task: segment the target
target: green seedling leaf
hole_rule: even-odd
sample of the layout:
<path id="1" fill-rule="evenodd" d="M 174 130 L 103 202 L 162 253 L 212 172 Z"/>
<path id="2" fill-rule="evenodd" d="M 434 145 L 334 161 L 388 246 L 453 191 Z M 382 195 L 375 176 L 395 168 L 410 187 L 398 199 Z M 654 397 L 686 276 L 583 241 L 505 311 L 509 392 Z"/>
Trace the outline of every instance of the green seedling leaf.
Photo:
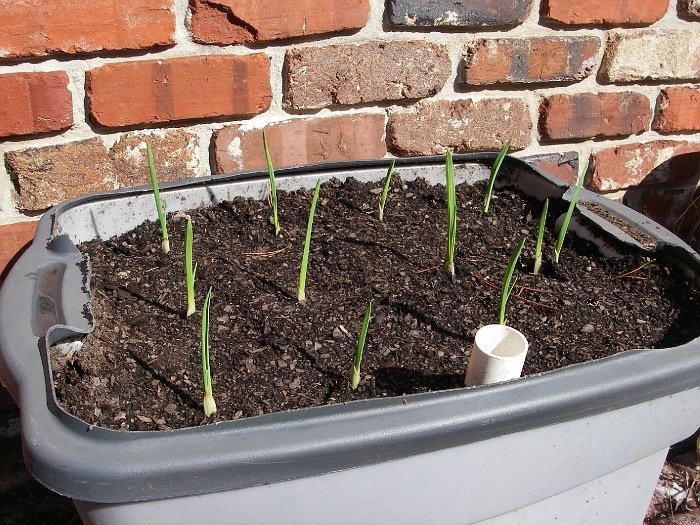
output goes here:
<path id="1" fill-rule="evenodd" d="M 188 215 L 187 219 L 185 237 L 185 271 L 186 285 L 187 307 L 186 317 L 188 317 L 194 313 L 196 309 L 194 287 L 196 268 L 196 264 L 193 270 L 193 228 L 191 219 Z"/>
<path id="2" fill-rule="evenodd" d="M 447 233 L 447 243 L 444 269 L 453 279 L 455 274 L 454 263 L 454 256 L 456 241 L 457 224 L 456 207 L 456 193 L 453 162 L 451 153 L 448 149 L 445 154 L 446 180 L 446 199 L 448 216 Z"/>
<path id="3" fill-rule="evenodd" d="M 263 130 L 263 146 L 269 174 L 270 196 L 273 214 L 273 222 L 275 231 L 275 235 L 279 235 L 280 231 L 280 226 L 278 218 L 277 198 L 276 187 L 276 182 L 274 170 L 269 150 L 265 132 Z"/>
<path id="4" fill-rule="evenodd" d="M 210 287 L 205 297 L 202 308 L 201 329 L 201 354 L 204 389 L 204 397 L 203 406 L 206 417 L 210 416 L 216 412 L 216 404 L 213 397 L 210 367 L 209 344 L 209 312 L 212 292 L 212 288 Z"/>
<path id="5" fill-rule="evenodd" d="M 160 197 L 158 184 L 155 169 L 152 151 L 149 144 L 146 142 L 146 149 L 150 178 L 153 191 L 156 208 L 160 223 L 162 232 L 162 250 L 166 255 L 170 250 L 166 218 Z"/>
<path id="6" fill-rule="evenodd" d="M 371 300 L 365 312 L 365 313 L 358 338 L 354 360 L 350 378 L 351 388 L 355 391 L 359 385 L 360 377 L 360 368 L 362 359 L 371 315 L 372 305 Z"/>
<path id="7" fill-rule="evenodd" d="M 310 208 L 302 257 L 298 285 L 298 301 L 303 304 L 306 300 L 305 287 L 307 271 L 311 237 L 314 216 L 319 195 L 321 182 L 318 178 L 315 188 Z"/>
<path id="8" fill-rule="evenodd" d="M 548 210 L 549 199 L 546 199 L 544 203 L 540 218 L 536 242 L 534 261 L 533 274 L 538 275 L 540 271 L 542 262 L 542 246 Z"/>
<path id="9" fill-rule="evenodd" d="M 395 159 L 392 159 L 391 163 L 388 169 L 383 188 L 379 201 L 378 214 L 379 221 L 383 221 L 384 210 L 390 187 L 391 178 L 392 176 L 395 164 Z"/>
<path id="10" fill-rule="evenodd" d="M 506 155 L 512 141 L 508 140 L 499 152 L 492 167 L 484 203 L 484 214 L 488 213 L 490 202 L 492 195 L 496 178 L 504 158 Z"/>
<path id="11" fill-rule="evenodd" d="M 586 162 L 577 180 L 576 186 L 568 208 L 560 228 L 554 250 L 554 262 L 558 263 L 565 236 L 577 202 L 579 194 L 583 184 L 586 173 L 588 170 L 588 162 Z"/>
<path id="12" fill-rule="evenodd" d="M 511 256 L 503 279 L 500 302 L 499 315 L 499 324 L 505 324 L 505 311 L 507 302 L 515 286 L 515 283 L 517 279 L 513 280 L 513 276 L 514 270 L 525 243 L 525 238 L 522 238 Z"/>

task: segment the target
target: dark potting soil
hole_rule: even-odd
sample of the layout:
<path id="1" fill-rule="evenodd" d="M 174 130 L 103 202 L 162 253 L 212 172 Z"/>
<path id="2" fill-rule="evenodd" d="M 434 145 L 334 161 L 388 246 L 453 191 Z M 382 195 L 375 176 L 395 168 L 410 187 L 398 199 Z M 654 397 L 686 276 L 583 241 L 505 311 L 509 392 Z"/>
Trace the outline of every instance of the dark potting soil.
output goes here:
<path id="1" fill-rule="evenodd" d="M 197 313 L 185 319 L 184 256 L 184 213 L 169 216 L 171 254 L 163 255 L 158 222 L 149 222 L 117 238 L 83 244 L 92 264 L 93 311 L 98 323 L 79 352 L 63 356 L 53 350 L 52 362 L 57 399 L 69 412 L 94 425 L 123 430 L 165 430 L 331 403 L 462 387 L 473 336 L 481 325 L 497 322 L 501 281 L 510 256 L 522 236 L 528 239 L 515 273 L 517 282 L 507 308 L 507 323 L 526 334 L 530 347 L 523 374 L 542 372 L 636 348 L 666 348 L 686 342 L 700 334 L 700 294 L 680 271 L 639 252 L 620 259 L 603 259 L 593 246 L 569 233 L 558 266 L 551 265 L 554 221 L 565 209 L 565 203 L 551 202 L 541 275 L 532 275 L 534 244 L 541 206 L 508 189 L 497 189 L 488 215 L 482 213 L 485 184 L 458 186 L 458 232 L 454 280 L 443 271 L 446 215 L 443 185 L 434 187 L 423 181 L 405 182 L 395 178 L 382 223 L 375 218 L 380 184 L 333 181 L 323 184 L 313 226 L 305 305 L 297 301 L 297 279 L 312 191 L 279 192 L 281 235 L 274 237 L 269 203 L 239 198 L 210 209 L 193 210 Z M 213 287 L 210 333 L 212 384 L 218 412 L 210 418 L 203 416 L 199 309 L 208 287 Z M 373 307 L 358 390 L 352 391 L 348 380 L 363 315 L 370 301 Z"/>

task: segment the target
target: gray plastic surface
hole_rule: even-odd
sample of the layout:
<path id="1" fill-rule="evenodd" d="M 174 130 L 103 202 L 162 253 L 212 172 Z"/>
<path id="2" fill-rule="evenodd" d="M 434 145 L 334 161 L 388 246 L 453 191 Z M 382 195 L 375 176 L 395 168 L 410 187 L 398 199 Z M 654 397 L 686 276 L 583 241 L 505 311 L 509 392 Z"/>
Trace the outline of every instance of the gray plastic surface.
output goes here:
<path id="1" fill-rule="evenodd" d="M 667 449 L 633 460 L 641 453 L 636 432 L 650 425 L 648 415 L 654 412 L 652 402 L 622 410 L 498 437 L 455 448 L 449 448 L 392 462 L 245 489 L 172 499 L 116 505 L 76 502 L 84 523 L 105 525 L 139 522 L 140 516 L 149 515 L 149 523 L 168 525 L 202 520 L 209 525 L 284 523 L 310 525 L 399 524 L 403 525 L 530 524 L 562 523 L 566 525 L 589 525 L 594 515 L 602 524 L 641 525 Z M 665 398 L 658 410 L 671 409 L 688 401 L 678 398 Z M 645 439 L 649 446 L 657 446 L 670 436 L 654 434 Z M 602 432 L 607 438 L 591 440 L 592 432 Z M 613 437 L 609 434 L 611 426 L 620 429 Z M 593 461 L 572 452 L 577 448 Z"/>
<path id="2" fill-rule="evenodd" d="M 470 445 L 515 435 L 514 444 L 529 431 L 544 432 L 543 439 L 559 443 L 558 425 L 576 421 L 583 430 L 587 418 L 650 406 L 635 428 L 641 442 L 615 453 L 622 455 L 617 463 L 589 456 L 578 440 L 560 441 L 570 460 L 595 463 L 587 472 L 601 475 L 649 456 L 693 433 L 700 424 L 700 411 L 687 408 L 700 405 L 700 354 L 698 341 L 667 350 L 632 350 L 604 359 L 496 385 L 350 403 L 269 415 L 168 432 L 121 432 L 94 427 L 64 412 L 54 400 L 46 347 L 66 337 L 91 330 L 93 321 L 87 305 L 89 274 L 83 258 L 70 244 L 96 236 L 107 237 L 152 215 L 152 198 L 147 187 L 76 199 L 56 207 L 41 219 L 33 244 L 9 274 L 0 292 L 0 377 L 20 406 L 25 460 L 32 474 L 51 490 L 85 502 L 124 503 L 247 489 L 345 471 L 356 471 L 362 484 L 363 467 L 394 464 L 451 449 L 467 450 Z M 168 211 L 212 203 L 241 192 L 262 197 L 266 172 L 234 176 L 223 176 L 162 185 L 161 194 Z M 597 203 L 658 239 L 660 252 L 694 274 L 700 267 L 700 258 L 676 237 L 625 207 L 583 190 L 580 199 Z M 278 170 L 279 187 L 313 186 L 317 178 L 350 176 L 378 180 L 385 175 L 388 161 L 379 161 Z M 539 198 L 562 196 L 568 188 L 518 159 L 506 157 L 500 182 L 512 181 Z M 460 156 L 455 156 L 458 182 L 485 178 L 494 155 Z M 396 166 L 402 177 L 443 174 L 443 158 L 397 159 Z M 629 433 L 613 419 L 583 439 L 598 446 Z M 684 410 L 658 410 L 670 399 L 683 401 Z M 584 475 L 569 482 L 570 488 L 591 480 Z M 619 243 L 603 230 L 600 242 Z M 659 431 L 654 439 L 647 438 L 649 427 Z M 473 466 L 490 460 L 481 456 Z"/>

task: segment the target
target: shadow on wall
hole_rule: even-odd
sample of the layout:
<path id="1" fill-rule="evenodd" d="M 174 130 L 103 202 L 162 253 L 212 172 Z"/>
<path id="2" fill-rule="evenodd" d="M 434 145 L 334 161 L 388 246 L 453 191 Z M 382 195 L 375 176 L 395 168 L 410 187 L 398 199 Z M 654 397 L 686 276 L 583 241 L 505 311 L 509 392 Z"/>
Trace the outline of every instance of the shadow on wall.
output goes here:
<path id="1" fill-rule="evenodd" d="M 674 156 L 653 169 L 637 186 L 627 190 L 622 203 L 644 214 L 676 234 L 698 251 L 700 247 L 700 152 L 693 152 Z"/>

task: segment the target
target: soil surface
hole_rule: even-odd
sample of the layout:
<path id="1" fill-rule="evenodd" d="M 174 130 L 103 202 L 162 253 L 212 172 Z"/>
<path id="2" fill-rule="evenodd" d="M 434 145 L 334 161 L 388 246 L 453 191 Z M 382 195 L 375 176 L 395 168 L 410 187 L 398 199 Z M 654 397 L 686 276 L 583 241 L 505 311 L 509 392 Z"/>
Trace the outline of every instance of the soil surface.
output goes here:
<path id="1" fill-rule="evenodd" d="M 523 374 L 546 371 L 636 348 L 660 348 L 678 345 L 700 335 L 700 294 L 681 272 L 640 252 L 620 259 L 603 259 L 592 245 L 568 234 L 558 265 L 551 264 L 554 222 L 565 210 L 566 203 L 550 202 L 542 274 L 532 275 L 533 253 L 541 206 L 508 189 L 497 188 L 487 216 L 481 211 L 486 184 L 457 187 L 458 227 L 454 280 L 443 269 L 446 223 L 444 186 L 432 187 L 423 181 L 403 182 L 395 176 L 382 223 L 377 220 L 376 204 L 381 185 L 334 181 L 323 184 L 313 226 L 305 305 L 297 301 L 297 280 L 312 192 L 279 193 L 280 236 L 274 237 L 269 203 L 239 198 L 210 209 L 193 210 L 197 313 L 185 319 L 184 255 L 184 213 L 169 216 L 171 253 L 162 254 L 158 222 L 147 222 L 134 231 L 105 242 L 94 241 L 79 247 L 90 256 L 93 274 L 92 290 L 97 329 L 85 339 L 82 351 L 64 356 L 53 350 L 52 361 L 57 398 L 66 409 L 91 424 L 122 430 L 167 430 L 285 410 L 383 396 L 397 396 L 462 386 L 474 334 L 481 325 L 497 322 L 502 279 L 511 253 L 523 236 L 528 240 L 515 272 L 517 282 L 507 308 L 507 323 L 525 334 L 531 345 Z M 203 415 L 199 309 L 208 288 L 213 287 L 210 334 L 212 382 L 218 411 L 209 419 Z M 358 390 L 350 389 L 349 377 L 362 318 L 370 301 L 373 308 Z"/>

